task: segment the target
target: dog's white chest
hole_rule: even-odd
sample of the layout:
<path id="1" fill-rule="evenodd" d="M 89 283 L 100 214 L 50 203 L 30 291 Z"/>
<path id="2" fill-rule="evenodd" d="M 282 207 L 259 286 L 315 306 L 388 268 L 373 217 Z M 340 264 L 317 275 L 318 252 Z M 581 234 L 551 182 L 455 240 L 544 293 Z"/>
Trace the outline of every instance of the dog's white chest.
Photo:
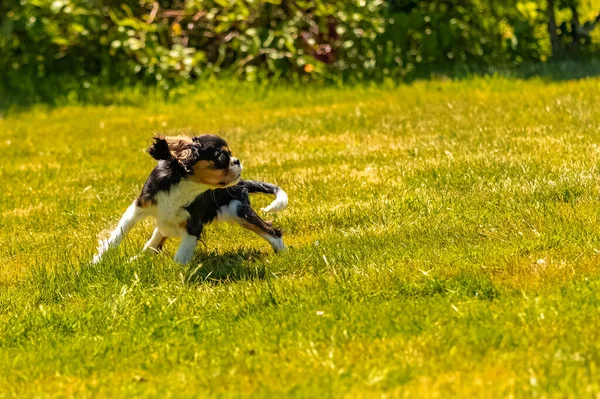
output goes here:
<path id="1" fill-rule="evenodd" d="M 186 230 L 186 224 L 190 214 L 185 208 L 188 205 L 199 195 L 208 189 L 206 186 L 186 181 L 182 181 L 167 192 L 161 192 L 156 196 L 157 204 L 155 212 L 156 224 L 162 234 L 168 237 L 177 236 L 181 236 Z"/>

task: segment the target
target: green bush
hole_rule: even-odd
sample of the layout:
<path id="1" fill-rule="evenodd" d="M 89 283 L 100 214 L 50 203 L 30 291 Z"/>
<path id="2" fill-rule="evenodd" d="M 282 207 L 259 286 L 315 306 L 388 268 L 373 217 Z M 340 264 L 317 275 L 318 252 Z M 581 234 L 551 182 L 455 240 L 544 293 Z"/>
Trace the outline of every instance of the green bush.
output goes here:
<path id="1" fill-rule="evenodd" d="M 45 87 L 48 95 L 59 90 L 83 90 L 92 85 L 110 85 L 155 84 L 163 88 L 195 79 L 228 76 L 247 80 L 283 78 L 304 81 L 351 80 L 399 78 L 445 70 L 495 65 L 516 65 L 526 61 L 543 61 L 550 56 L 543 12 L 535 1 L 499 0 L 331 0 L 164 0 L 3 0 L 0 5 L 0 82 L 9 92 L 38 93 Z"/>
<path id="2" fill-rule="evenodd" d="M 67 74 L 79 77 L 98 76 L 108 84 L 132 80 L 148 82 L 167 82 L 222 73 L 241 75 L 252 81 L 261 72 L 270 75 L 309 73 L 321 74 L 328 70 L 373 70 L 373 45 L 379 31 L 383 31 L 382 1 L 371 1 L 364 7 L 360 1 L 338 1 L 296 2 L 290 5 L 276 1 L 181 1 L 163 2 L 131 1 L 43 0 L 29 1 L 5 0 L 0 7 L 2 35 L 0 41 L 0 48 L 5 56 L 0 61 L 4 76 L 25 75 L 43 78 L 49 75 Z"/>
<path id="3" fill-rule="evenodd" d="M 386 51 L 381 53 L 385 58 L 378 63 L 385 68 L 400 69 L 402 74 L 425 68 L 438 67 L 446 68 L 454 66 L 515 65 L 527 61 L 538 61 L 543 58 L 543 51 L 539 40 L 534 33 L 536 21 L 516 7 L 524 3 L 512 0 L 494 1 L 463 0 L 459 1 L 391 0 L 388 7 L 385 33 L 380 36 L 380 43 Z"/>

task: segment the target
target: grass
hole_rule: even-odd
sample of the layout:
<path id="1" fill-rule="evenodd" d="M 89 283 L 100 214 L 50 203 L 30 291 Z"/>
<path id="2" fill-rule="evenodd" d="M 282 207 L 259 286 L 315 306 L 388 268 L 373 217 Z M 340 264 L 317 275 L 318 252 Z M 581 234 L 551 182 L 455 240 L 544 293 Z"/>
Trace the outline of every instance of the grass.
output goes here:
<path id="1" fill-rule="evenodd" d="M 296 89 L 206 88 L 171 103 L 143 98 L 138 106 L 68 106 L 9 113 L 0 120 L 0 231 L 0 397 L 257 397 L 369 398 L 374 397 L 597 397 L 600 393 L 600 330 L 596 323 L 600 307 L 598 174 L 600 107 L 600 78 L 555 83 L 492 78 L 422 82 L 396 88 Z M 290 208 L 275 219 L 286 231 L 287 253 L 273 255 L 267 243 L 234 226 L 211 226 L 190 267 L 171 261 L 177 243 L 169 243 L 166 255 L 129 262 L 152 232 L 150 222 L 137 226 L 122 248 L 97 265 L 89 265 L 99 233 L 112 227 L 139 190 L 154 161 L 143 152 L 154 130 L 169 132 L 187 126 L 202 132 L 221 132 L 245 165 L 245 176 L 278 183 L 290 194 Z M 255 208 L 267 204 L 271 198 L 256 196 Z"/>

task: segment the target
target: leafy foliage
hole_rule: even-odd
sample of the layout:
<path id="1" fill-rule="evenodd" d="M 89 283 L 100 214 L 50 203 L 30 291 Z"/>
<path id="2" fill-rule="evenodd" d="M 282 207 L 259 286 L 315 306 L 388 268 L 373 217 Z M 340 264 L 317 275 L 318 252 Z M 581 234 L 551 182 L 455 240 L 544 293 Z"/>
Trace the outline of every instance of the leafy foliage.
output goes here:
<path id="1" fill-rule="evenodd" d="M 495 65 L 516 65 L 526 61 L 543 61 L 550 56 L 545 25 L 545 14 L 537 2 L 513 0 L 502 1 L 472 0 L 433 1 L 419 0 L 305 0 L 299 1 L 273 0 L 5 0 L 0 5 L 0 67 L 3 86 L 34 89 L 41 80 L 63 76 L 75 77 L 78 85 L 85 87 L 98 82 L 110 84 L 151 83 L 167 88 L 173 83 L 216 76 L 232 76 L 250 80 L 283 76 L 303 80 L 396 78 L 443 69 Z M 592 40 L 581 42 L 588 48 L 593 47 Z"/>
<path id="2" fill-rule="evenodd" d="M 593 19 L 586 19 L 582 20 L 580 0 L 547 0 L 547 7 L 549 23 L 548 27 L 552 45 L 552 52 L 554 57 L 558 59 L 573 58 L 589 58 L 593 53 L 596 50 L 592 44 L 592 32 L 600 21 L 600 13 L 596 13 Z M 563 18 L 559 25 L 556 20 L 556 12 L 563 14 L 568 14 L 568 18 Z"/>
<path id="3" fill-rule="evenodd" d="M 387 23 L 385 33 L 381 38 L 387 50 L 382 64 L 399 67 L 403 72 L 409 72 L 423 65 L 447 66 L 452 65 L 478 65 L 518 64 L 525 60 L 539 60 L 543 52 L 534 33 L 534 21 L 517 7 L 524 3 L 510 0 L 503 2 L 468 0 L 455 0 L 451 2 L 415 0 L 390 0 Z"/>

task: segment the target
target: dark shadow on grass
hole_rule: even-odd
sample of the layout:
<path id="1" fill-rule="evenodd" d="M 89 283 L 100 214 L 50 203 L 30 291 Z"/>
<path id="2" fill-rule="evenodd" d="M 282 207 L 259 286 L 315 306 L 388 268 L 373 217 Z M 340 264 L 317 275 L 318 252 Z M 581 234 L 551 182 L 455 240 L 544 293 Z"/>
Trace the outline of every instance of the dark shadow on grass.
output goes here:
<path id="1" fill-rule="evenodd" d="M 108 84 L 97 83 L 88 88 L 82 87 L 79 77 L 67 76 L 53 76 L 42 80 L 26 77 L 27 83 L 24 88 L 22 82 L 14 83 L 0 81 L 0 119 L 5 115 L 26 112 L 33 106 L 44 106 L 49 109 L 66 105 L 90 105 L 107 106 L 111 105 L 142 106 L 149 100 L 170 103 L 177 101 L 170 98 L 169 92 L 156 86 L 133 83 Z M 600 76 L 600 59 L 581 60 L 551 61 L 543 63 L 526 63 L 516 66 L 489 66 L 459 65 L 451 67 L 443 66 L 424 66 L 417 71 L 396 79 L 397 84 L 407 84 L 417 81 L 447 79 L 467 79 L 477 76 L 499 76 L 520 80 L 539 78 L 548 82 L 576 80 Z M 347 86 L 370 85 L 374 83 L 382 83 L 381 79 L 373 78 L 356 81 L 348 81 Z M 272 85 L 296 87 L 299 83 L 283 79 Z M 324 85 L 336 88 L 339 83 L 337 79 L 333 79 Z M 264 89 L 264 82 L 257 82 L 257 87 Z M 174 97 L 180 100 L 181 96 Z"/>
<path id="2" fill-rule="evenodd" d="M 187 268 L 186 277 L 186 282 L 190 284 L 207 283 L 218 284 L 226 282 L 231 282 L 243 280 L 263 280 L 267 273 L 266 268 L 262 265 L 255 265 L 255 261 L 266 255 L 258 250 L 240 249 L 236 251 L 223 254 L 214 252 L 197 255 Z"/>
<path id="3" fill-rule="evenodd" d="M 543 63 L 526 63 L 516 66 L 490 66 L 482 67 L 461 65 L 454 67 L 450 70 L 432 68 L 425 76 L 415 77 L 417 80 L 422 79 L 424 80 L 445 77 L 460 80 L 475 77 L 498 76 L 510 79 L 521 80 L 540 79 L 547 82 L 554 82 L 571 81 L 600 76 L 600 58 L 582 61 L 569 60 L 563 61 L 551 61 Z"/>

